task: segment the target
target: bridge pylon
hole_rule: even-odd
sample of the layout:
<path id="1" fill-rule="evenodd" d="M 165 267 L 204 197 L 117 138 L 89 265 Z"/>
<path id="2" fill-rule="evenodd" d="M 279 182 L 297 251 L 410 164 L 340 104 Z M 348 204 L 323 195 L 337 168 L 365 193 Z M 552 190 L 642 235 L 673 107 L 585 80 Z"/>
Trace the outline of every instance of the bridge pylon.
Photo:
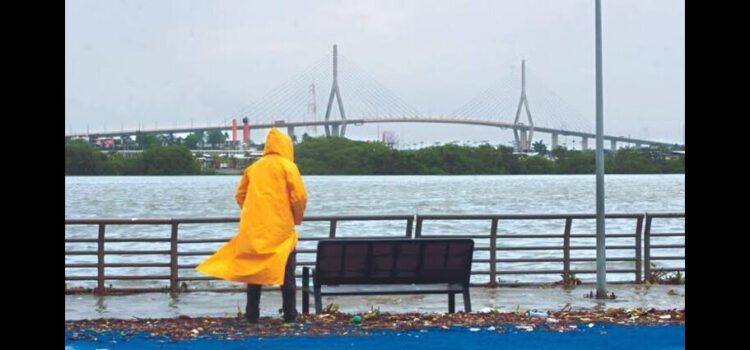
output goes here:
<path id="1" fill-rule="evenodd" d="M 339 128 L 339 124 L 335 124 L 329 127 L 329 125 L 325 123 L 325 130 L 326 136 L 337 136 L 344 137 L 346 128 L 346 118 L 342 100 L 340 94 L 338 82 L 337 59 L 337 45 L 333 44 L 333 79 L 332 86 L 326 110 L 325 121 L 329 121 L 334 97 L 335 95 L 342 121 L 340 124 L 340 131 Z"/>
<path id="2" fill-rule="evenodd" d="M 515 127 L 513 129 L 516 147 L 519 152 L 525 152 L 530 150 L 531 146 L 534 128 L 534 125 L 531 113 L 529 108 L 525 90 L 525 60 L 522 60 L 522 88 L 514 122 L 514 126 L 522 126 L 524 123 L 519 122 L 522 106 L 526 108 L 526 113 L 529 124 L 528 129 Z"/>

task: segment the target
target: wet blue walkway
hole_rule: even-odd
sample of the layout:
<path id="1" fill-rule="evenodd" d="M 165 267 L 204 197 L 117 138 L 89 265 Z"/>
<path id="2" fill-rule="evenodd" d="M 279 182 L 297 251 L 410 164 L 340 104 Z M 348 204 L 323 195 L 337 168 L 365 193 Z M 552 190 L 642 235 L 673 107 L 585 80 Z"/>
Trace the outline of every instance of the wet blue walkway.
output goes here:
<path id="1" fill-rule="evenodd" d="M 490 327 L 473 328 L 463 327 L 453 327 L 448 330 L 438 329 L 425 329 L 418 331 L 373 331 L 371 336 L 295 336 L 273 337 L 249 337 L 244 340 L 201 339 L 172 342 L 161 339 L 148 339 L 140 335 L 125 341 L 116 333 L 97 335 L 98 342 L 83 340 L 74 341 L 66 340 L 66 350 L 121 349 L 220 349 L 224 350 L 239 349 L 354 349 L 361 350 L 394 348 L 423 349 L 447 349 L 451 350 L 471 348 L 476 349 L 554 349 L 559 350 L 576 349 L 585 350 L 589 349 L 624 350 L 640 349 L 645 350 L 669 350 L 685 348 L 685 325 L 647 326 L 595 325 L 591 327 L 584 325 L 578 325 L 578 331 L 558 332 L 539 330 L 529 332 L 517 329 L 513 326 L 505 326 L 505 333 L 498 332 Z M 66 339 L 72 335 L 66 333 Z"/>

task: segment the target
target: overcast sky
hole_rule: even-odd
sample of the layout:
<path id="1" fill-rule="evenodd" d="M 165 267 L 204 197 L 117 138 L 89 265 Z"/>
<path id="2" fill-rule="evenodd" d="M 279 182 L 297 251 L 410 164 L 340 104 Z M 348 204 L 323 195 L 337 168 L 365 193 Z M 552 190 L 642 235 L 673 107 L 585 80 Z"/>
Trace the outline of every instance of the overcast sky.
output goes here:
<path id="1" fill-rule="evenodd" d="M 459 1 L 453 0 L 405 1 L 355 1 L 351 0 L 267 1 L 66 0 L 65 66 L 66 82 L 65 131 L 77 131 L 145 127 L 220 123 L 330 52 L 332 44 L 339 44 L 339 51 L 408 103 L 424 114 L 449 114 L 502 78 L 511 66 L 519 66 L 522 58 L 537 77 L 594 124 L 594 0 Z M 682 143 L 684 119 L 684 1 L 668 0 L 603 1 L 605 133 Z M 347 127 L 347 136 L 359 139 L 374 139 L 379 131 L 392 130 L 403 143 L 467 140 L 487 140 L 505 143 L 513 137 L 511 131 L 482 127 L 418 124 L 385 124 Z M 534 111 L 534 97 L 529 95 L 530 107 Z M 550 136 L 540 135 L 548 145 Z"/>

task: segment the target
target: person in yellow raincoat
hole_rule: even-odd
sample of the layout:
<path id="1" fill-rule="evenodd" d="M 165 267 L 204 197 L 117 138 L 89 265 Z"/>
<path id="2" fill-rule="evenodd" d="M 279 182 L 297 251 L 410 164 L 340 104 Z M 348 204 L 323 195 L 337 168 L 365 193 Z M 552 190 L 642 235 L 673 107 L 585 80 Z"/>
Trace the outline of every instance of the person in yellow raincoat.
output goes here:
<path id="1" fill-rule="evenodd" d="M 281 285 L 284 316 L 286 323 L 296 320 L 296 283 L 294 275 L 296 260 L 296 253 L 295 249 L 298 239 L 295 225 L 301 224 L 307 201 L 307 194 L 301 175 L 294 161 L 293 143 L 290 137 L 276 128 L 272 128 L 268 134 L 262 158 L 257 161 L 245 170 L 236 191 L 235 197 L 241 209 L 241 215 L 238 234 L 214 254 L 198 266 L 196 270 L 205 274 L 226 280 L 247 283 L 246 319 L 253 323 L 258 323 L 261 285 Z"/>

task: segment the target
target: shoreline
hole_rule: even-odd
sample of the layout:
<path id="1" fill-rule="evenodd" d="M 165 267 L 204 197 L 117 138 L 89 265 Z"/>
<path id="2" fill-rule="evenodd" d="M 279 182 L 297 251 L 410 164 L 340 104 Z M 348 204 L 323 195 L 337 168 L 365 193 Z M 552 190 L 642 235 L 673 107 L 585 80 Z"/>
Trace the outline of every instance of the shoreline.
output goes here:
<path id="1" fill-rule="evenodd" d="M 184 315 L 175 318 L 93 319 L 65 321 L 66 340 L 94 340 L 97 334 L 117 333 L 126 341 L 134 336 L 144 336 L 148 338 L 164 337 L 175 341 L 199 338 L 237 340 L 252 336 L 276 336 L 303 335 L 310 336 L 333 335 L 370 335 L 374 332 L 385 330 L 406 331 L 419 331 L 427 329 L 450 329 L 454 327 L 469 327 L 470 332 L 479 327 L 486 327 L 491 331 L 505 332 L 509 326 L 526 331 L 543 331 L 566 332 L 575 331 L 598 324 L 629 326 L 685 325 L 685 309 L 672 309 L 611 308 L 604 310 L 570 310 L 548 311 L 546 317 L 538 317 L 533 312 L 530 317 L 525 311 L 510 312 L 434 313 L 405 313 L 401 314 L 377 313 L 351 314 L 347 313 L 311 314 L 299 314 L 297 322 L 284 324 L 279 317 L 260 317 L 260 324 L 248 324 L 240 313 L 235 317 L 192 317 Z M 354 316 L 360 316 L 362 322 L 355 322 Z"/>

